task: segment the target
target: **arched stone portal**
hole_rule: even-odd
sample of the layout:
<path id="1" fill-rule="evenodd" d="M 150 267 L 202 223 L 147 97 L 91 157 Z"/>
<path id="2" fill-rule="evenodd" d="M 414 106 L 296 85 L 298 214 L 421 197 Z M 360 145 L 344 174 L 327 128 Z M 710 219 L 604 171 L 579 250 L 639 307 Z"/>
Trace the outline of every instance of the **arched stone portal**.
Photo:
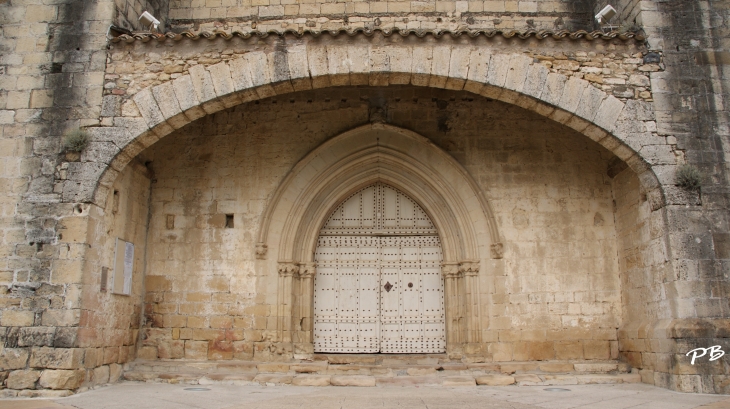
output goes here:
<path id="1" fill-rule="evenodd" d="M 483 322 L 480 317 L 479 278 L 481 260 L 501 260 L 502 244 L 490 206 L 466 170 L 451 157 L 425 138 L 410 131 L 385 124 L 370 124 L 351 130 L 324 143 L 299 162 L 279 186 L 265 212 L 259 235 L 257 256 L 262 259 L 277 258 L 279 275 L 278 294 L 279 340 L 285 343 L 294 342 L 295 352 L 313 353 L 313 291 L 312 280 L 316 271 L 315 254 L 321 228 L 343 198 L 375 183 L 384 183 L 406 193 L 423 208 L 439 233 L 443 254 L 441 270 L 445 280 L 446 341 L 450 351 L 458 351 L 464 348 L 481 348 Z"/>

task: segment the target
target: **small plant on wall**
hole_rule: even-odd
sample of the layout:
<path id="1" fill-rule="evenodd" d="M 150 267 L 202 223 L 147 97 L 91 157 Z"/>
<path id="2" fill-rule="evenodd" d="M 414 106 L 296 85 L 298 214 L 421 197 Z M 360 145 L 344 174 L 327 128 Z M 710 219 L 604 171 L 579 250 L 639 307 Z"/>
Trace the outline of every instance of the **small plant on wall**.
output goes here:
<path id="1" fill-rule="evenodd" d="M 688 164 L 684 164 L 679 167 L 676 172 L 676 184 L 681 187 L 688 190 L 695 191 L 700 190 L 701 185 L 703 176 L 701 172 L 695 166 Z"/>
<path id="2" fill-rule="evenodd" d="M 65 133 L 63 140 L 63 147 L 66 152 L 74 152 L 78 153 L 83 151 L 86 147 L 88 145 L 89 139 L 87 131 L 80 129 L 76 129 Z"/>

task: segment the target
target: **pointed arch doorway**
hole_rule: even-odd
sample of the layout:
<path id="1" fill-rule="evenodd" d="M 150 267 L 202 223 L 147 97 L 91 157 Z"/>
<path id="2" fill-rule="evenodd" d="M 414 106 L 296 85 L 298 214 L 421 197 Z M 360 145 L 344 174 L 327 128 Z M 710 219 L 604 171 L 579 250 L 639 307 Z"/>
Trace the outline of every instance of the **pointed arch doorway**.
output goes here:
<path id="1" fill-rule="evenodd" d="M 444 285 L 441 272 L 442 252 L 438 231 L 429 217 L 419 204 L 402 192 L 384 183 L 378 182 L 353 193 L 333 211 L 320 231 L 315 254 L 316 272 L 314 283 L 314 351 L 332 353 L 441 353 L 446 351 L 444 299 Z"/>

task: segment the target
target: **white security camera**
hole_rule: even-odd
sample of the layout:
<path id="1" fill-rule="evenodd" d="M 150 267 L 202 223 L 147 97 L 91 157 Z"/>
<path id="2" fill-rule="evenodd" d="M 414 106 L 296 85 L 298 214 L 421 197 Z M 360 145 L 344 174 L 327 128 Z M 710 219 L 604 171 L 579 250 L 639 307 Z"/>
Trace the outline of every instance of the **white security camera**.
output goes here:
<path id="1" fill-rule="evenodd" d="M 139 21 L 143 26 L 155 31 L 156 31 L 159 25 L 160 25 L 160 21 L 158 20 L 152 15 L 146 11 L 142 13 L 143 14 L 139 17 Z"/>
<path id="2" fill-rule="evenodd" d="M 610 5 L 608 5 L 602 9 L 595 17 L 596 21 L 600 24 L 607 24 L 617 13 L 617 11 Z"/>

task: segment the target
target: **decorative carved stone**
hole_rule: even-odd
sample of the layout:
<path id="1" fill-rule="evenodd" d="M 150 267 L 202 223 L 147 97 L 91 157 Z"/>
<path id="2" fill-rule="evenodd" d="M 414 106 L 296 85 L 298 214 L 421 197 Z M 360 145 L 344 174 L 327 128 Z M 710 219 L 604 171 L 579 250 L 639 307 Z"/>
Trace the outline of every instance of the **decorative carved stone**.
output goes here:
<path id="1" fill-rule="evenodd" d="M 454 278 L 458 277 L 460 272 L 459 269 L 459 263 L 450 263 L 444 262 L 446 263 L 442 263 L 442 275 L 446 278 Z"/>
<path id="2" fill-rule="evenodd" d="M 479 272 L 480 265 L 479 261 L 470 260 L 468 261 L 462 261 L 459 265 L 459 272 L 466 276 L 476 276 Z"/>
<path id="3" fill-rule="evenodd" d="M 256 246 L 255 252 L 257 260 L 258 259 L 265 259 L 267 254 L 268 248 L 267 244 L 261 243 L 257 243 Z"/>
<path id="4" fill-rule="evenodd" d="M 313 278 L 316 272 L 316 263 L 312 262 L 308 262 L 306 263 L 300 263 L 299 268 L 299 276 L 302 278 Z"/>
<path id="5" fill-rule="evenodd" d="M 278 271 L 280 276 L 289 277 L 295 275 L 299 272 L 299 264 L 291 261 L 286 261 L 282 262 L 279 262 L 278 267 Z"/>
<path id="6" fill-rule="evenodd" d="M 504 247 L 503 243 L 495 243 L 490 246 L 491 255 L 492 259 L 502 259 L 504 255 Z"/>

